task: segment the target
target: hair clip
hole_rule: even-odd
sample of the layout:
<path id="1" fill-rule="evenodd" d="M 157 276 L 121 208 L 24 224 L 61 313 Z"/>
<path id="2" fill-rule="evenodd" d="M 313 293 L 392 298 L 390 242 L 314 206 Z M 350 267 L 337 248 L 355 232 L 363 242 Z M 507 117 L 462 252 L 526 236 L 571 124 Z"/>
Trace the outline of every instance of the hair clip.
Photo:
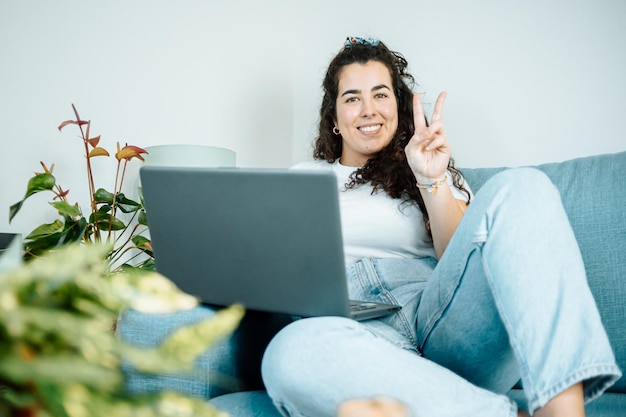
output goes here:
<path id="1" fill-rule="evenodd" d="M 350 47 L 354 45 L 362 45 L 373 46 L 373 47 L 377 46 L 380 42 L 379 40 L 371 38 L 351 37 L 346 37 L 345 47 Z"/>

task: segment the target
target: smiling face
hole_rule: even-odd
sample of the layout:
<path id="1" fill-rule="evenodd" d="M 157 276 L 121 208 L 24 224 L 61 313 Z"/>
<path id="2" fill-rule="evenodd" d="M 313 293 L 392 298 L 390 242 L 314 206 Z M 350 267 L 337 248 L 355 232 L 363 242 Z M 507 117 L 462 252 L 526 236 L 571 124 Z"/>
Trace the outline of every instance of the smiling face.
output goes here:
<path id="1" fill-rule="evenodd" d="M 377 61 L 369 61 L 364 64 L 356 63 L 345 66 L 339 74 L 338 93 L 336 100 L 336 126 L 339 130 L 342 138 L 342 153 L 340 162 L 344 165 L 362 167 L 368 159 L 376 154 L 390 143 L 395 134 L 398 127 L 398 115 L 397 102 L 394 92 L 390 73 L 385 64 Z"/>

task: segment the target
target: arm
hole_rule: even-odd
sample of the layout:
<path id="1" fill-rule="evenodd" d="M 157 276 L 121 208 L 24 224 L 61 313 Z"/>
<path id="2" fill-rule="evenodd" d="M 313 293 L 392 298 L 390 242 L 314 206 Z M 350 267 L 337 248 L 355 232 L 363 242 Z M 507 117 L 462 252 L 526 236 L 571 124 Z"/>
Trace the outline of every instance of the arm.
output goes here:
<path id="1" fill-rule="evenodd" d="M 415 133 L 405 148 L 408 163 L 412 170 L 418 185 L 433 184 L 443 179 L 446 174 L 451 152 L 445 133 L 445 128 L 442 118 L 442 108 L 447 93 L 442 92 L 437 99 L 430 126 L 426 126 L 426 123 L 420 97 L 416 94 L 413 98 Z M 447 181 L 435 188 L 421 187 L 421 192 L 429 217 L 435 252 L 438 259 L 442 256 L 464 213 L 466 208 L 465 202 L 455 199 L 447 183 Z"/>
<path id="2" fill-rule="evenodd" d="M 430 225 L 437 260 L 441 258 L 466 209 L 466 203 L 455 198 L 446 182 L 437 189 L 438 190 L 434 195 L 425 190 L 420 190 L 429 215 Z"/>

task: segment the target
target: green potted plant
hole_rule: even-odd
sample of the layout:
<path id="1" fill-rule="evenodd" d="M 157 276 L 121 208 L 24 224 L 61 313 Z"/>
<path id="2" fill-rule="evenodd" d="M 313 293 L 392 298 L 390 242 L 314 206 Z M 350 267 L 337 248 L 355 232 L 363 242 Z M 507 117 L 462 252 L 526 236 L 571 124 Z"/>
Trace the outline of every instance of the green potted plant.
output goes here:
<path id="1" fill-rule="evenodd" d="M 9 208 L 9 223 L 15 217 L 29 197 L 41 192 L 50 192 L 54 195 L 48 205 L 58 212 L 59 218 L 51 223 L 43 224 L 37 227 L 24 237 L 25 259 L 30 259 L 57 248 L 76 242 L 81 242 L 85 244 L 98 243 L 110 244 L 111 251 L 104 256 L 111 271 L 127 267 L 153 270 L 154 266 L 151 242 L 145 235 L 148 230 L 144 206 L 140 195 L 140 201 L 131 200 L 122 191 L 127 165 L 133 159 L 145 160 L 142 155 L 147 153 L 144 149 L 130 145 L 121 146 L 117 142 L 117 151 L 114 155 L 117 165 L 113 190 L 109 191 L 102 187 L 96 188 L 95 175 L 92 165 L 93 158 L 110 156 L 109 152 L 100 145 L 101 135 L 91 136 L 91 121 L 81 119 L 75 106 L 72 106 L 75 118 L 63 122 L 57 127 L 60 132 L 68 125 L 74 125 L 79 129 L 86 163 L 87 182 L 90 200 L 89 207 L 83 208 L 77 203 L 70 203 L 68 196 L 69 191 L 59 185 L 53 173 L 54 164 L 48 166 L 41 161 L 43 172 L 36 173 L 28 182 L 26 191 L 22 199 Z"/>
<path id="2" fill-rule="evenodd" d="M 207 404 L 204 400 L 170 392 L 161 392 L 143 395 L 131 394 L 125 389 L 121 365 L 123 359 L 144 372 L 171 372 L 192 371 L 195 358 L 214 342 L 233 331 L 243 315 L 243 307 L 236 305 L 220 311 L 213 318 L 177 330 L 156 349 L 142 349 L 126 345 L 110 328 L 110 324 L 124 308 L 129 308 L 148 313 L 164 313 L 191 308 L 198 304 L 196 299 L 182 292 L 164 277 L 155 272 L 126 270 L 111 274 L 102 258 L 112 249 L 102 244 L 83 245 L 75 243 L 36 258 L 8 271 L 0 271 L 0 416 L 78 417 L 193 416 L 216 417 L 225 415 Z"/>

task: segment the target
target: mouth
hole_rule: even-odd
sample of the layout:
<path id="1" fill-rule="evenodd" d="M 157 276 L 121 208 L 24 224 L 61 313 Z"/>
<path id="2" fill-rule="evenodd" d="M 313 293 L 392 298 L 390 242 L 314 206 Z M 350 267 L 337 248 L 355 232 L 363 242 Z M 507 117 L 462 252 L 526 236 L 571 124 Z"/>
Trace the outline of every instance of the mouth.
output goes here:
<path id="1" fill-rule="evenodd" d="M 365 134 L 372 134 L 376 133 L 381 129 L 382 125 L 383 124 L 373 124 L 369 125 L 359 126 L 358 129 L 361 132 Z"/>

